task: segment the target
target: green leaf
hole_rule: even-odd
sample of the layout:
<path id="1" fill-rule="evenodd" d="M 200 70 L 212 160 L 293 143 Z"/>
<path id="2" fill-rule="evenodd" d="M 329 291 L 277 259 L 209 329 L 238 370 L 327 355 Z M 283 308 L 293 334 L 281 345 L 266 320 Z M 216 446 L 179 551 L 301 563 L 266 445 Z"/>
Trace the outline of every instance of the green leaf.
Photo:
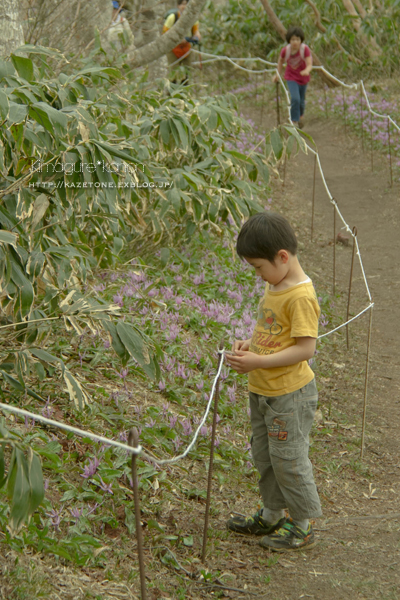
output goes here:
<path id="1" fill-rule="evenodd" d="M 19 382 L 19 381 L 2 370 L 0 370 L 0 372 L 2 375 L 5 381 L 12 387 L 18 391 L 21 392 L 25 391 L 25 386 Z"/>
<path id="2" fill-rule="evenodd" d="M 46 129 L 52 133 L 53 133 L 53 126 L 63 129 L 67 129 L 68 119 L 69 117 L 64 113 L 56 109 L 44 102 L 38 102 L 29 106 L 29 115 Z"/>
<path id="3" fill-rule="evenodd" d="M 192 547 L 193 545 L 193 536 L 191 535 L 188 536 L 183 538 L 183 544 L 188 547 Z"/>
<path id="4" fill-rule="evenodd" d="M 59 358 L 53 355 L 42 349 L 36 348 L 29 348 L 29 352 L 34 356 L 42 361 L 46 363 L 55 364 L 59 364 L 64 370 L 65 366 L 63 362 L 60 358 Z"/>
<path id="5" fill-rule="evenodd" d="M 159 368 L 155 359 L 151 359 L 149 353 L 148 349 L 143 340 L 136 329 L 127 323 L 118 322 L 117 327 L 117 332 L 128 353 L 136 360 L 148 376 L 154 380 L 159 373 Z"/>
<path id="6" fill-rule="evenodd" d="M 28 467 L 26 459 L 22 451 L 18 448 L 14 447 L 13 451 L 14 459 L 12 462 L 12 469 L 9 475 L 7 489 L 8 495 L 11 501 L 10 516 L 8 525 L 12 535 L 16 535 L 23 525 L 29 514 L 30 498 L 30 488 L 27 475 L 28 471 Z"/>
<path id="7" fill-rule="evenodd" d="M 28 475 L 30 490 L 30 498 L 28 520 L 32 514 L 41 503 L 45 494 L 44 490 L 43 475 L 39 456 L 30 448 L 28 450 Z"/>
<path id="8" fill-rule="evenodd" d="M 10 101 L 9 107 L 8 122 L 10 125 L 20 123 L 25 120 L 28 113 L 28 107 L 22 104 L 20 104 Z"/>
<path id="9" fill-rule="evenodd" d="M 11 59 L 14 66 L 20 76 L 27 81 L 32 81 L 34 74 L 34 70 L 32 61 L 28 58 L 11 54 Z"/>
<path id="10" fill-rule="evenodd" d="M 154 529 L 162 533 L 165 531 L 165 527 L 161 525 L 154 519 L 150 519 L 147 521 L 147 525 L 148 529 Z"/>
<path id="11" fill-rule="evenodd" d="M 42 219 L 45 214 L 50 203 L 46 194 L 41 194 L 37 196 L 33 205 L 32 230 L 36 227 Z"/>
<path id="12" fill-rule="evenodd" d="M 0 230 L 0 243 L 9 244 L 15 247 L 16 249 L 16 246 L 18 238 L 18 234 L 8 231 L 4 230 Z"/>
<path id="13" fill-rule="evenodd" d="M 280 131 L 276 129 L 272 131 L 271 130 L 270 138 L 273 151 L 277 160 L 281 158 L 283 150 L 283 145 Z"/>
<path id="14" fill-rule="evenodd" d="M 2 120 L 6 120 L 8 117 L 10 107 L 9 105 L 9 101 L 7 96 L 3 90 L 0 90 L 0 116 Z"/>
<path id="15" fill-rule="evenodd" d="M 82 388 L 80 384 L 77 380 L 72 374 L 69 370 L 65 369 L 64 374 L 64 378 L 70 398 L 74 403 L 77 409 L 82 410 L 86 404 L 89 404 L 89 398 Z"/>
<path id="16" fill-rule="evenodd" d="M 5 472 L 5 468 L 4 451 L 2 443 L 0 446 L 0 489 L 2 488 L 6 480 Z"/>
<path id="17" fill-rule="evenodd" d="M 118 334 L 116 326 L 111 322 L 104 322 L 104 326 L 111 336 L 111 340 L 112 346 L 117 354 L 122 360 L 125 365 L 129 358 L 129 354 L 127 351 Z"/>
<path id="18" fill-rule="evenodd" d="M 160 254 L 160 258 L 162 266 L 164 267 L 168 264 L 170 257 L 170 252 L 169 248 L 161 248 Z"/>

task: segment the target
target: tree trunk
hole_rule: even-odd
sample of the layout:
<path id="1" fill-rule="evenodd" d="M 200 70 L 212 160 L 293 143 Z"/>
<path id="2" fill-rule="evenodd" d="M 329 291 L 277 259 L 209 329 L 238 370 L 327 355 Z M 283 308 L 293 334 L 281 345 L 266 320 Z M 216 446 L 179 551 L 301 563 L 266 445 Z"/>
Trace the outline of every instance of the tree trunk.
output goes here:
<path id="1" fill-rule="evenodd" d="M 358 17 L 353 19 L 353 24 L 363 43 L 366 47 L 368 52 L 372 58 L 376 58 L 382 54 L 382 50 L 377 43 L 375 38 L 368 38 L 364 33 L 360 33 L 361 23 L 361 19 L 359 15 L 354 7 L 352 0 L 343 0 L 343 4 L 349 14 L 354 17 Z"/>
<path id="2" fill-rule="evenodd" d="M 184 12 L 175 25 L 167 32 L 153 41 L 142 46 L 133 53 L 131 64 L 132 68 L 137 68 L 149 64 L 158 59 L 166 54 L 179 44 L 197 20 L 204 5 L 207 0 L 191 0 L 186 7 Z"/>
<path id="3" fill-rule="evenodd" d="M 367 13 L 362 4 L 360 0 L 353 0 L 353 2 L 357 9 L 362 19 L 364 19 L 367 15 Z"/>
<path id="4" fill-rule="evenodd" d="M 24 38 L 22 26 L 19 13 L 19 0 L 0 0 L 0 56 L 3 56 L 12 52 L 18 47 L 24 44 Z"/>
<path id="5" fill-rule="evenodd" d="M 158 0 L 146 0 L 141 12 L 141 18 L 142 24 L 141 29 L 143 45 L 146 46 L 152 42 L 157 43 L 158 38 L 160 38 L 160 27 L 159 23 L 165 11 L 162 3 L 161 6 Z M 152 80 L 159 78 L 167 78 L 167 60 L 165 55 L 156 60 L 148 64 L 149 74 L 149 79 Z"/>

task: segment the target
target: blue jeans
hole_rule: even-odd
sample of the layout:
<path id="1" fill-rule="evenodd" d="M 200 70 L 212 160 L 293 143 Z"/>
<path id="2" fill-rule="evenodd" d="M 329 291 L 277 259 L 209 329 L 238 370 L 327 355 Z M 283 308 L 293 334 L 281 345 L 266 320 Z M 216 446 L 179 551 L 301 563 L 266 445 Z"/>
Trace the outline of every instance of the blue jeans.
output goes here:
<path id="1" fill-rule="evenodd" d="M 318 400 L 315 378 L 309 384 L 294 392 L 276 397 L 266 397 L 250 392 L 250 401 L 252 436 L 252 453 L 254 462 L 260 476 L 259 487 L 264 506 L 272 510 L 287 509 L 294 520 L 300 520 L 319 517 L 322 513 L 319 497 L 313 476 L 312 466 L 308 457 L 309 445 L 309 436 Z"/>
<path id="2" fill-rule="evenodd" d="M 305 98 L 307 85 L 301 85 L 294 81 L 287 81 L 287 83 L 291 98 L 291 118 L 293 122 L 299 122 L 300 118 L 304 113 L 305 107 Z"/>

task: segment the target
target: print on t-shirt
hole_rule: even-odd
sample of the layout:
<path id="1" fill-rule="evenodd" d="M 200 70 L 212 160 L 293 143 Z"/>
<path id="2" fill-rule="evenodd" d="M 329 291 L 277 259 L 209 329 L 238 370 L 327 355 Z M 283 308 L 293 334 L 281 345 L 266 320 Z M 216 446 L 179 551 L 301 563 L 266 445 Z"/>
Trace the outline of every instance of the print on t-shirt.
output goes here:
<path id="1" fill-rule="evenodd" d="M 294 69 L 299 69 L 302 63 L 304 62 L 301 56 L 299 51 L 297 54 L 290 56 L 287 62 L 293 70 Z"/>
<path id="2" fill-rule="evenodd" d="M 271 309 L 264 307 L 261 302 L 258 313 L 258 325 L 263 327 L 269 333 L 273 335 L 278 335 L 282 332 L 282 327 L 278 324 L 276 320 L 276 316 Z"/>

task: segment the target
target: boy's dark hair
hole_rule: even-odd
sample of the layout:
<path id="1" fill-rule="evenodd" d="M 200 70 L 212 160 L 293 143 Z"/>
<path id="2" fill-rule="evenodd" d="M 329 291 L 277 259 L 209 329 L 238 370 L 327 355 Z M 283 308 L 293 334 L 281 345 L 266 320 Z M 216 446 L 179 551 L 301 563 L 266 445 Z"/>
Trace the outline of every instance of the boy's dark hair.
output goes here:
<path id="1" fill-rule="evenodd" d="M 278 252 L 283 249 L 289 251 L 292 255 L 296 255 L 297 251 L 297 238 L 289 222 L 282 216 L 276 213 L 266 212 L 264 213 L 258 213 L 249 218 L 240 230 L 237 241 L 236 248 L 238 255 L 242 258 L 259 258 L 266 259 L 273 263 Z"/>
<path id="2" fill-rule="evenodd" d="M 291 37 L 296 36 L 300 38 L 302 43 L 304 42 L 305 36 L 304 32 L 302 28 L 297 26 L 291 26 L 287 31 L 286 35 L 286 39 L 287 43 L 290 43 Z"/>

